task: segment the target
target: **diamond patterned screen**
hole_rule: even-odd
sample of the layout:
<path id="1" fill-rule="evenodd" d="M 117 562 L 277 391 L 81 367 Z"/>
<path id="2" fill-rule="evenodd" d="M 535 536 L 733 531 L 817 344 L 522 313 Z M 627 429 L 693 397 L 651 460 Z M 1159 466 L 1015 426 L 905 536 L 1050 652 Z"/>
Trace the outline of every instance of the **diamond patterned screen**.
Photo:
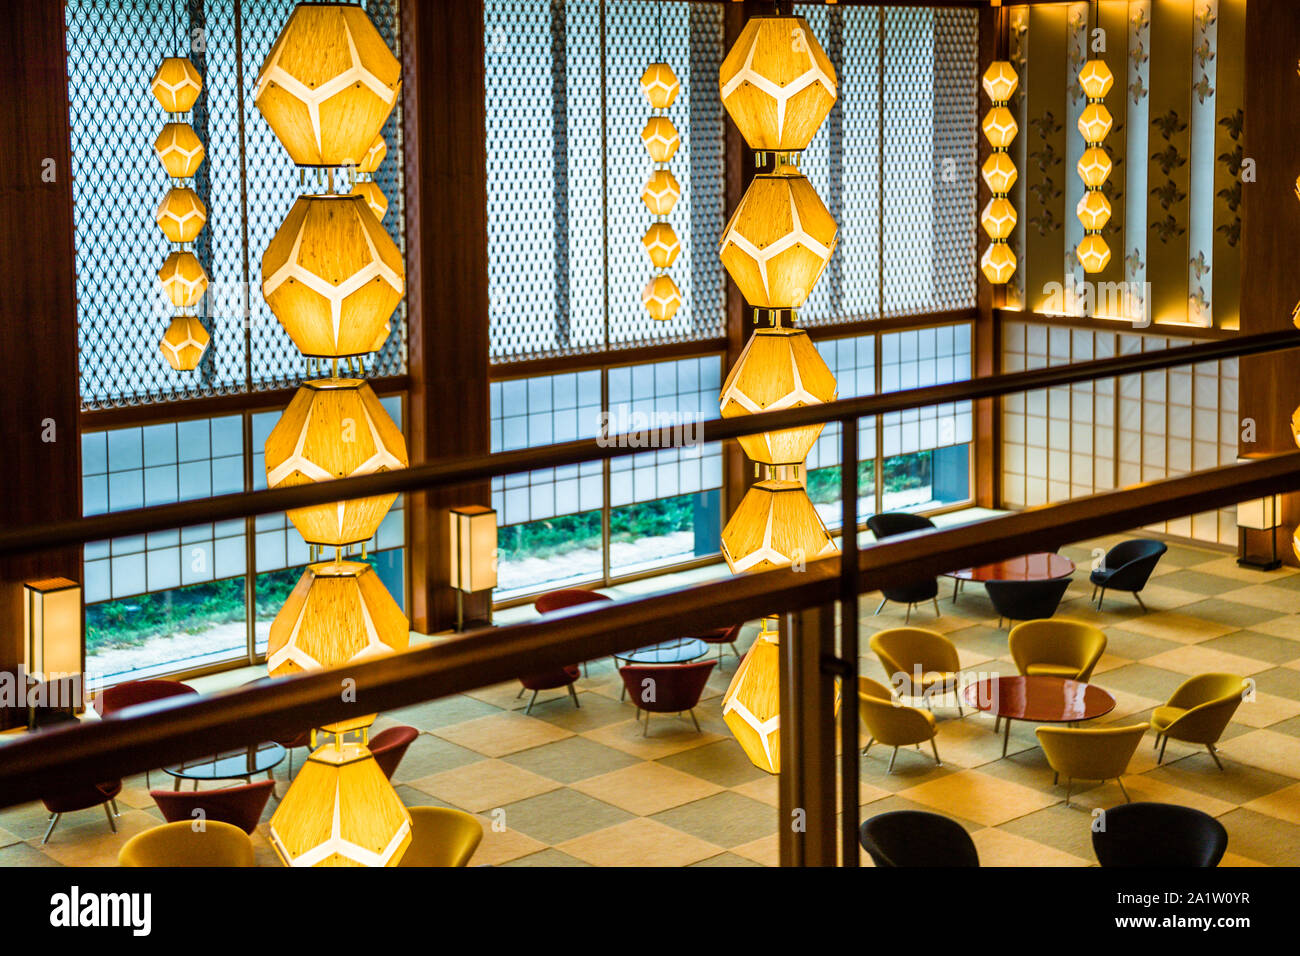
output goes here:
<path id="1" fill-rule="evenodd" d="M 296 169 L 252 102 L 257 72 L 294 5 L 293 0 L 243 0 L 239 3 L 169 2 L 162 0 L 69 0 L 66 9 L 82 403 L 85 408 L 115 407 L 259 390 L 297 383 L 307 366 L 266 306 L 260 291 L 260 256 L 297 195 L 315 184 L 300 185 Z M 207 153 L 193 185 L 208 208 L 209 219 L 193 248 L 212 281 L 199 309 L 213 341 L 197 371 L 181 373 L 169 369 L 157 346 L 171 310 L 154 277 L 169 248 L 152 215 L 169 182 L 151 147 L 167 116 L 149 92 L 148 83 L 162 57 L 187 54 L 200 72 L 205 86 L 189 118 Z M 404 249 L 400 100 L 385 129 L 389 152 L 375 179 L 391 203 L 383 223 Z M 381 376 L 405 371 L 405 303 L 393 317 L 391 339 L 370 361 L 367 374 Z M 366 8 L 392 50 L 400 56 L 396 0 L 371 0 Z"/>
<path id="2" fill-rule="evenodd" d="M 723 53 L 722 5 L 590 0 L 486 0 L 485 13 L 491 357 L 496 362 L 722 336 L 725 284 L 715 245 L 723 227 L 723 114 L 716 81 Z M 657 324 L 643 309 L 640 294 L 652 270 L 640 240 L 652 218 L 639 196 L 652 164 L 638 135 L 651 111 L 637 85 L 646 64 L 661 56 L 677 74 L 683 89 L 667 115 L 681 133 L 681 145 L 669 165 L 683 189 L 669 220 L 682 241 L 682 253 L 670 271 L 684 302 L 672 321 Z"/>

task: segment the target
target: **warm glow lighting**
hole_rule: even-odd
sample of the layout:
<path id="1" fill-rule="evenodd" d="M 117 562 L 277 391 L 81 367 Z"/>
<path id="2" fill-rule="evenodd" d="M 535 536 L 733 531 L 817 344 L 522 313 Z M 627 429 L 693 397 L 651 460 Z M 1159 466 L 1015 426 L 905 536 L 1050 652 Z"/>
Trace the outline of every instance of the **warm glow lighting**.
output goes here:
<path id="1" fill-rule="evenodd" d="M 665 169 L 656 169 L 650 175 L 642 191 L 641 198 L 653 215 L 666 216 L 670 214 L 681 194 L 680 184 L 672 173 Z"/>
<path id="2" fill-rule="evenodd" d="M 197 367 L 210 340 L 210 336 L 197 316 L 181 315 L 173 318 L 160 343 L 162 354 L 170 366 L 177 371 L 190 371 Z"/>
<path id="3" fill-rule="evenodd" d="M 671 225 L 665 222 L 653 222 L 641 240 L 654 266 L 659 269 L 668 268 L 675 262 L 680 252 L 680 242 Z"/>
<path id="4" fill-rule="evenodd" d="M 771 774 L 780 773 L 779 726 L 779 650 L 776 633 L 768 631 L 766 618 L 764 628 L 740 664 L 723 698 L 723 718 L 742 749 L 754 765 Z"/>
<path id="5" fill-rule="evenodd" d="M 1004 242 L 993 242 L 985 251 L 981 259 L 981 270 L 991 284 L 1005 284 L 1014 273 L 1017 263 L 1014 251 Z"/>
<path id="6" fill-rule="evenodd" d="M 169 176 L 174 179 L 190 178 L 195 175 L 204 158 L 205 152 L 203 145 L 190 125 L 186 123 L 171 122 L 166 124 L 154 143 L 155 152 Z"/>
<path id="7" fill-rule="evenodd" d="M 367 150 L 363 158 L 357 167 L 357 172 L 364 174 L 374 174 L 379 168 L 387 153 L 387 143 L 381 133 L 375 139 Z"/>
<path id="8" fill-rule="evenodd" d="M 768 570 L 813 560 L 837 553 L 837 549 L 800 481 L 766 479 L 755 484 L 747 492 L 722 533 L 722 553 L 733 573 Z"/>
<path id="9" fill-rule="evenodd" d="M 1102 103 L 1091 103 L 1085 108 L 1078 121 L 1078 130 L 1088 144 L 1095 145 L 1102 142 L 1112 129 L 1113 121 L 1111 114 Z"/>
<path id="10" fill-rule="evenodd" d="M 1014 185 L 1018 177 L 1018 172 L 1013 162 L 1006 152 L 999 151 L 991 154 L 985 162 L 981 171 L 986 184 L 992 194 L 1007 194 Z"/>
<path id="11" fill-rule="evenodd" d="M 668 321 L 674 316 L 681 304 L 680 291 L 671 277 L 665 273 L 651 278 L 643 290 L 642 303 L 652 318 L 658 321 Z"/>
<path id="12" fill-rule="evenodd" d="M 187 57 L 170 57 L 163 60 L 151 80 L 150 90 L 166 112 L 175 114 L 188 112 L 196 102 L 202 88 L 201 78 L 195 66 Z"/>
<path id="13" fill-rule="evenodd" d="M 465 593 L 476 593 L 495 588 L 497 584 L 497 532 L 496 513 L 493 509 L 482 506 L 463 506 L 450 510 L 450 587 Z"/>
<path id="14" fill-rule="evenodd" d="M 998 106 L 991 110 L 985 116 L 982 127 L 986 138 L 995 149 L 1004 149 L 1010 146 L 1018 132 L 1018 125 L 1014 117 L 1006 107 Z"/>
<path id="15" fill-rule="evenodd" d="M 1099 234 L 1093 233 L 1088 235 L 1081 241 L 1076 250 L 1076 254 L 1086 273 L 1094 273 L 1099 272 L 1105 269 L 1110 260 L 1111 254 L 1109 247 L 1103 238 Z"/>
<path id="16" fill-rule="evenodd" d="M 1281 525 L 1280 508 L 1280 498 L 1276 495 L 1237 503 L 1236 521 L 1237 527 L 1255 530 L 1271 530 Z"/>
<path id="17" fill-rule="evenodd" d="M 1107 151 L 1103 148 L 1094 146 L 1084 152 L 1077 164 L 1077 171 L 1085 186 L 1091 189 L 1100 188 L 1109 176 L 1113 168 L 1113 163 Z"/>
<path id="18" fill-rule="evenodd" d="M 1094 59 L 1086 62 L 1079 74 L 1079 80 L 1086 97 L 1095 100 L 1104 99 L 1110 90 L 1114 80 L 1113 74 L 1108 65 L 1103 61 Z"/>
<path id="19" fill-rule="evenodd" d="M 1076 248 L 1076 256 L 1085 273 L 1091 274 L 1103 271 L 1110 261 L 1111 255 L 1108 245 L 1100 234 L 1111 218 L 1112 210 L 1108 197 L 1101 190 L 1112 169 L 1112 162 L 1107 152 L 1099 145 L 1111 130 L 1112 117 L 1102 101 L 1113 86 L 1114 76 L 1105 61 L 1093 59 L 1086 62 L 1078 74 L 1079 83 L 1089 101 L 1078 121 L 1078 129 L 1088 146 L 1077 164 L 1077 171 L 1087 190 L 1076 206 L 1076 214 L 1085 232 L 1085 237 Z"/>
<path id="20" fill-rule="evenodd" d="M 663 322 L 670 321 L 681 306 L 681 292 L 666 271 L 676 259 L 681 247 L 674 231 L 664 220 L 680 197 L 680 185 L 666 166 L 680 147 L 680 137 L 675 125 L 663 114 L 676 98 L 680 88 L 676 75 L 667 63 L 658 62 L 648 65 L 640 80 L 640 90 L 652 107 L 652 113 L 641 132 L 641 139 L 655 167 L 640 196 L 656 219 L 641 241 L 656 270 L 643 289 L 642 303 L 653 320 Z"/>
<path id="21" fill-rule="evenodd" d="M 27 675 L 43 681 L 82 674 L 82 591 L 77 582 L 64 578 L 49 578 L 24 582 L 24 669 Z"/>
<path id="22" fill-rule="evenodd" d="M 1112 211 L 1109 199 L 1100 190 L 1089 190 L 1080 200 L 1076 208 L 1076 213 L 1086 231 L 1095 232 L 1102 230 L 1111 217 Z"/>
<path id="23" fill-rule="evenodd" d="M 1009 237 L 1017 222 L 1017 215 L 1013 205 L 1002 195 L 991 200 L 985 207 L 981 214 L 981 224 L 988 236 L 995 240 L 1004 240 Z"/>
<path id="24" fill-rule="evenodd" d="M 350 195 L 359 196 L 365 201 L 367 206 L 374 215 L 376 219 L 382 222 L 388 208 L 388 200 L 376 183 L 371 180 L 360 180 L 354 183 Z"/>
<path id="25" fill-rule="evenodd" d="M 657 115 L 650 118 L 641 132 L 641 139 L 654 163 L 663 163 L 669 161 L 677 151 L 680 145 L 680 137 L 676 128 L 666 117 Z"/>
<path id="26" fill-rule="evenodd" d="M 658 62 L 647 66 L 640 79 L 639 88 L 653 109 L 662 110 L 671 107 L 680 92 L 680 82 L 669 64 Z"/>
<path id="27" fill-rule="evenodd" d="M 155 213 L 155 221 L 169 241 L 175 243 L 188 243 L 193 241 L 206 223 L 207 209 L 195 191 L 188 187 L 173 187 L 167 192 Z"/>
<path id="28" fill-rule="evenodd" d="M 193 253 L 188 251 L 172 251 L 158 272 L 159 279 L 171 303 L 178 308 L 189 308 L 195 306 L 202 297 L 208 286 L 208 276 Z"/>
<path id="29" fill-rule="evenodd" d="M 981 272 L 991 284 L 999 285 L 1007 283 L 1015 272 L 1017 259 L 1008 242 L 1017 225 L 1018 215 L 1008 196 L 1018 177 L 1018 172 L 1007 151 L 1018 133 L 1018 125 L 1007 104 L 1019 87 L 1018 75 L 1010 62 L 1000 60 L 992 62 L 982 78 L 982 86 L 992 105 L 981 124 L 984 135 L 993 151 L 980 170 L 992 197 L 981 212 L 980 223 L 991 242 L 981 257 Z"/>
<path id="30" fill-rule="evenodd" d="M 1011 63 L 1004 61 L 994 61 L 989 66 L 982 78 L 982 86 L 986 94 L 993 103 L 1007 103 L 1018 89 L 1018 76 Z"/>

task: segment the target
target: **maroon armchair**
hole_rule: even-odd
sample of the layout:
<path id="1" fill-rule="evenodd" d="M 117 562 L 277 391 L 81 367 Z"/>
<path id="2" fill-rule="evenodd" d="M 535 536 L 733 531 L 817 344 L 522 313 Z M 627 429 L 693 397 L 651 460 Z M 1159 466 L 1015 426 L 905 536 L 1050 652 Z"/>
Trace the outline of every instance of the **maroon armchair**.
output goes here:
<path id="1" fill-rule="evenodd" d="M 697 732 L 701 730 L 693 711 L 699 701 L 716 661 L 710 660 L 683 664 L 663 665 L 627 665 L 618 669 L 626 691 L 638 709 L 646 711 L 646 724 L 642 736 L 648 736 L 650 713 L 676 713 L 689 712 Z M 647 686 L 646 680 L 654 681 Z"/>
<path id="2" fill-rule="evenodd" d="M 397 726 L 384 730 L 370 739 L 368 748 L 387 777 L 391 779 L 409 747 L 419 735 L 419 731 L 415 728 L 407 726 Z"/>
<path id="3" fill-rule="evenodd" d="M 581 707 L 573 684 L 583 673 L 576 664 L 559 667 L 519 677 L 522 688 L 516 699 L 521 698 L 526 690 L 534 691 L 524 714 L 530 713 L 540 691 L 567 687 L 575 707 Z M 541 614 L 589 603 L 611 601 L 608 596 L 584 589 L 562 589 L 540 595 L 534 602 L 535 609 Z M 586 665 L 584 661 L 581 666 L 584 670 Z"/>
<path id="4" fill-rule="evenodd" d="M 275 785 L 273 780 L 261 780 L 249 784 L 219 789 L 200 791 L 149 791 L 165 820 L 170 823 L 194 821 L 196 810 L 203 810 L 203 819 L 231 824 L 251 835 L 257 827 Z"/>
<path id="5" fill-rule="evenodd" d="M 574 588 L 559 590 L 540 595 L 534 602 L 535 609 L 541 614 L 589 603 L 612 601 L 610 597 L 590 590 Z M 581 664 L 583 676 L 587 676 L 587 661 Z"/>
<path id="6" fill-rule="evenodd" d="M 739 638 L 743 624 L 739 624 L 729 627 L 716 628 L 703 633 L 688 635 L 688 637 L 695 638 L 709 644 L 718 646 L 718 663 L 721 663 L 724 645 L 729 645 L 737 660 L 741 658 L 736 647 L 736 642 Z"/>
<path id="7" fill-rule="evenodd" d="M 109 782 L 72 788 L 43 798 L 43 803 L 50 814 L 49 825 L 41 843 L 46 845 L 63 814 L 87 809 L 102 804 L 112 832 L 117 833 L 114 818 L 118 813 L 114 798 L 122 791 L 122 783 L 120 779 Z"/>
<path id="8" fill-rule="evenodd" d="M 310 747 L 312 730 L 308 729 L 295 734 L 286 736 L 270 737 L 271 741 L 285 747 L 288 759 L 288 777 L 292 781 L 294 775 L 293 771 L 294 761 L 294 749 L 301 747 Z M 245 682 L 244 686 L 253 686 L 276 680 L 268 675 Z"/>
<path id="9" fill-rule="evenodd" d="M 191 686 L 179 681 L 164 679 L 150 679 L 124 682 L 107 688 L 98 695 L 94 703 L 95 708 L 101 716 L 106 718 L 125 708 L 136 705 L 183 695 L 194 695 L 199 692 Z M 146 787 L 150 786 L 150 773 L 146 770 Z"/>

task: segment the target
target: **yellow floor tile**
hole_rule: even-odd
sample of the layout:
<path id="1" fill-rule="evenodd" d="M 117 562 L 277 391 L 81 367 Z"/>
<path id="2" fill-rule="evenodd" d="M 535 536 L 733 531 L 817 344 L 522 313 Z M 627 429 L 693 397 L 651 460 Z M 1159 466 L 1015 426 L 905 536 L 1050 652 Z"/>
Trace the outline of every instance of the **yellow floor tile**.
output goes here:
<path id="1" fill-rule="evenodd" d="M 1082 859 L 1073 855 L 1002 830 L 986 828 L 974 832 L 971 836 L 977 850 L 981 866 L 1054 867 L 1082 867 L 1092 865 L 1093 861 Z"/>
<path id="2" fill-rule="evenodd" d="M 1142 599 L 1153 612 L 1167 611 L 1205 600 L 1205 595 L 1159 584 L 1157 578 L 1141 592 Z M 1132 599 L 1131 595 L 1121 592 L 1114 596 L 1115 600 Z M 1106 601 L 1111 600 L 1112 595 L 1108 593 Z"/>
<path id="3" fill-rule="evenodd" d="M 1238 629 L 1233 627 L 1171 611 L 1155 613 L 1127 620 L 1123 625 L 1126 630 L 1152 637 L 1184 644 L 1192 644 L 1230 633 Z"/>
<path id="4" fill-rule="evenodd" d="M 1300 615 L 1289 615 L 1287 616 L 1252 624 L 1249 630 L 1268 635 L 1292 640 L 1300 644 Z"/>
<path id="5" fill-rule="evenodd" d="M 515 713 L 488 716 L 440 728 L 431 732 L 453 743 L 489 757 L 499 757 L 573 736 L 571 732 L 544 721 Z"/>
<path id="6" fill-rule="evenodd" d="M 412 781 L 407 785 L 422 791 L 467 811 L 476 813 L 498 807 L 559 788 L 559 784 L 549 779 L 500 760 L 492 759 L 477 762 Z"/>
<path id="7" fill-rule="evenodd" d="M 1057 797 L 974 770 L 964 770 L 900 791 L 898 796 L 933 808 L 938 811 L 990 826 L 995 826 L 1059 802 Z"/>
<path id="8" fill-rule="evenodd" d="M 1261 584 L 1257 584 L 1225 592 L 1218 596 L 1225 600 L 1274 611 L 1280 614 L 1295 615 L 1300 613 L 1300 592 Z"/>
<path id="9" fill-rule="evenodd" d="M 647 818 L 638 818 L 561 843 L 556 849 L 596 866 L 684 866 L 723 852 L 723 848 Z"/>
<path id="10" fill-rule="evenodd" d="M 1244 803 L 1244 807 L 1300 826 L 1300 784 L 1296 784 Z"/>
<path id="11" fill-rule="evenodd" d="M 116 866 L 118 851 L 134 835 L 160 825 L 160 821 L 151 815 L 138 810 L 121 807 L 121 815 L 115 819 L 117 833 L 111 832 L 103 812 L 97 808 L 64 816 L 47 845 L 39 846 L 39 838 L 28 841 L 52 859 L 66 866 Z"/>
<path id="12" fill-rule="evenodd" d="M 1219 672 L 1249 675 L 1273 668 L 1272 664 L 1254 659 L 1197 645 L 1189 645 L 1154 655 L 1143 660 L 1144 665 L 1188 675 Z"/>
<path id="13" fill-rule="evenodd" d="M 1300 701 L 1268 694 L 1257 692 L 1253 699 L 1244 700 L 1233 716 L 1232 721 L 1256 728 L 1263 728 L 1291 718 L 1300 715 Z"/>
<path id="14" fill-rule="evenodd" d="M 1140 746 L 1128 773 L 1123 776 L 1123 783 L 1132 801 L 1170 803 L 1190 807 L 1217 817 L 1236 809 L 1234 804 L 1166 783 L 1147 774 L 1137 772 L 1135 765 L 1140 756 L 1150 753 L 1152 748 Z M 1112 807 L 1123 801 L 1123 796 L 1115 782 L 1110 781 L 1109 785 L 1074 794 L 1071 803 L 1077 803 L 1090 809 Z M 1149 762 L 1154 766 L 1154 759 Z"/>
<path id="15" fill-rule="evenodd" d="M 498 865 L 546 849 L 546 844 L 517 831 L 506 828 L 502 830 L 494 829 L 494 821 L 491 816 L 478 816 L 484 832 L 482 841 L 469 862 L 469 866 L 490 865 Z"/>
<path id="16" fill-rule="evenodd" d="M 731 852 L 742 857 L 767 866 L 774 867 L 779 866 L 779 843 L 777 834 L 772 834 L 733 848 Z"/>
<path id="17" fill-rule="evenodd" d="M 1276 582 L 1300 572 L 1286 565 L 1269 573 L 1238 565 L 1235 557 L 1223 557 L 1215 560 L 1197 564 L 1194 569 L 1199 573 L 1204 573 L 1254 584 Z"/>
<path id="18" fill-rule="evenodd" d="M 571 784 L 572 788 L 639 816 L 648 816 L 676 806 L 720 792 L 723 788 L 706 780 L 654 762 L 644 762 Z"/>
<path id="19" fill-rule="evenodd" d="M 1227 868 L 1262 867 L 1266 867 L 1267 865 L 1236 854 L 1228 850 L 1221 860 L 1219 866 Z"/>
<path id="20" fill-rule="evenodd" d="M 1217 744 L 1219 750 L 1230 759 L 1279 774 L 1294 777 L 1300 772 L 1300 738 L 1264 729 L 1252 731 Z"/>
<path id="21" fill-rule="evenodd" d="M 629 720 L 582 733 L 584 737 L 617 749 L 644 760 L 655 760 L 724 739 L 720 735 L 707 732 L 697 733 L 688 719 L 677 720 L 674 716 L 661 716 L 652 720 L 648 737 L 642 734 L 644 725 L 642 721 Z"/>

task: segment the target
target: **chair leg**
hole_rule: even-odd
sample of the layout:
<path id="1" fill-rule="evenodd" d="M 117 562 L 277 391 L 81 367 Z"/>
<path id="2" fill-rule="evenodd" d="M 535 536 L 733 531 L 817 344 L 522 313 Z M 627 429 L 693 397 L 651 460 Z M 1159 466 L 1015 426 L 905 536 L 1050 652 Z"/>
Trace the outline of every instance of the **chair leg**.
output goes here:
<path id="1" fill-rule="evenodd" d="M 930 740 L 931 743 L 935 761 L 937 766 L 942 766 L 940 758 L 937 749 L 936 737 L 932 737 Z"/>
<path id="2" fill-rule="evenodd" d="M 114 816 L 120 816 L 120 812 L 118 808 L 116 803 L 115 798 L 111 798 L 109 802 L 111 806 L 112 810 Z"/>
<path id="3" fill-rule="evenodd" d="M 117 832 L 116 824 L 114 820 L 113 815 L 110 809 L 108 801 L 106 801 L 103 806 L 108 822 L 113 833 Z"/>
<path id="4" fill-rule="evenodd" d="M 62 815 L 61 813 L 51 814 L 49 825 L 42 839 L 41 844 L 45 845 L 48 841 L 59 821 Z"/>
<path id="5" fill-rule="evenodd" d="M 888 600 L 883 598 L 875 613 L 876 616 L 882 611 L 884 607 Z"/>
<path id="6" fill-rule="evenodd" d="M 1000 615 L 998 619 L 998 626 L 997 624 L 998 629 L 1002 629 L 1003 625 L 1003 617 Z"/>
<path id="7" fill-rule="evenodd" d="M 995 716 L 995 735 L 1001 728 L 1001 716 Z"/>
<path id="8" fill-rule="evenodd" d="M 1071 806 L 1070 801 L 1072 786 L 1072 778 L 1067 778 L 1067 788 L 1065 801 L 1065 805 L 1068 809 Z"/>
<path id="9" fill-rule="evenodd" d="M 1121 778 L 1117 777 L 1116 781 L 1120 788 L 1124 796 L 1127 803 L 1132 803 L 1131 798 L 1128 793 L 1124 786 Z"/>
<path id="10" fill-rule="evenodd" d="M 1097 601 L 1097 610 L 1100 612 L 1102 608 L 1102 604 L 1104 600 L 1105 589 L 1103 586 L 1100 590 L 1100 594 Z"/>
<path id="11" fill-rule="evenodd" d="M 647 710 L 645 724 L 643 730 L 643 737 L 648 736 L 648 731 L 650 720 L 650 712 Z"/>
<path id="12" fill-rule="evenodd" d="M 1161 734 L 1157 733 L 1153 744 L 1153 750 L 1158 749 L 1160 742 L 1161 738 Z"/>
<path id="13" fill-rule="evenodd" d="M 689 713 L 691 717 L 697 733 L 701 732 L 701 729 L 693 709 L 687 712 Z"/>
<path id="14" fill-rule="evenodd" d="M 532 695 L 526 708 L 525 713 L 526 715 L 530 713 L 531 709 L 535 702 L 537 697 L 538 691 L 534 690 Z"/>
<path id="15" fill-rule="evenodd" d="M 899 746 L 894 746 L 891 756 L 888 768 L 887 773 L 892 774 L 896 757 L 899 749 Z"/>
<path id="16" fill-rule="evenodd" d="M 936 595 L 933 601 L 936 617 L 942 616 L 941 615 Z"/>
<path id="17" fill-rule="evenodd" d="M 1097 596 L 1097 586 L 1094 584 L 1093 590 L 1089 601 L 1095 601 Z"/>
<path id="18" fill-rule="evenodd" d="M 1142 609 L 1144 613 L 1148 613 L 1148 609 L 1147 609 L 1138 592 L 1133 592 L 1135 598 Z"/>
<path id="19" fill-rule="evenodd" d="M 910 614 L 913 606 L 913 602 L 909 602 L 906 613 L 905 618 L 905 624 L 910 623 Z"/>
<path id="20" fill-rule="evenodd" d="M 568 684 L 568 691 L 576 708 L 580 710 L 580 703 L 574 684 Z"/>
<path id="21" fill-rule="evenodd" d="M 522 685 L 520 690 L 516 697 L 516 700 L 520 699 L 523 695 L 526 690 Z"/>
<path id="22" fill-rule="evenodd" d="M 1159 752 L 1158 759 L 1158 764 L 1159 766 L 1162 762 L 1165 751 L 1167 745 L 1168 737 L 1166 736 L 1162 740 Z"/>
<path id="23" fill-rule="evenodd" d="M 1221 772 L 1223 772 L 1224 768 L 1217 754 L 1216 749 L 1213 744 L 1207 744 L 1207 749 Z"/>
<path id="24" fill-rule="evenodd" d="M 871 737 L 866 745 L 861 752 L 861 756 L 865 756 L 874 742 L 874 737 Z"/>
<path id="25" fill-rule="evenodd" d="M 1059 771 L 1054 771 L 1053 782 L 1053 786 L 1057 786 L 1059 782 Z"/>
<path id="26" fill-rule="evenodd" d="M 151 789 L 150 773 L 147 769 L 146 774 L 146 790 Z"/>

